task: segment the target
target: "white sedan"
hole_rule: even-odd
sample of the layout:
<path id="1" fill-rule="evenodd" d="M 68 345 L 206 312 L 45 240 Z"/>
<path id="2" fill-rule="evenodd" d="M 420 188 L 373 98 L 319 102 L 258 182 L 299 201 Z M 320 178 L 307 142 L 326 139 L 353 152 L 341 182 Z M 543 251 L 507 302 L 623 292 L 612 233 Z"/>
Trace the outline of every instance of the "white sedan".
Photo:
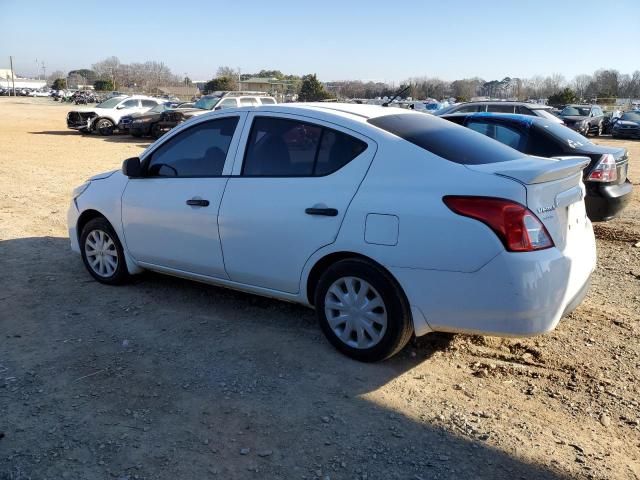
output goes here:
<path id="1" fill-rule="evenodd" d="M 125 160 L 122 170 L 98 175 L 76 189 L 67 215 L 72 249 L 80 254 L 91 276 L 104 284 L 119 284 L 145 269 L 314 306 L 322 329 L 330 342 L 342 352 L 363 362 L 384 359 L 400 351 L 410 338 L 433 331 L 462 332 L 507 336 L 529 336 L 552 330 L 584 297 L 596 259 L 594 233 L 584 210 L 582 172 L 589 159 L 576 157 L 559 160 L 530 157 L 475 132 L 439 118 L 405 110 L 366 105 L 328 104 L 292 104 L 223 110 L 199 116 L 175 128 L 138 157 Z"/>

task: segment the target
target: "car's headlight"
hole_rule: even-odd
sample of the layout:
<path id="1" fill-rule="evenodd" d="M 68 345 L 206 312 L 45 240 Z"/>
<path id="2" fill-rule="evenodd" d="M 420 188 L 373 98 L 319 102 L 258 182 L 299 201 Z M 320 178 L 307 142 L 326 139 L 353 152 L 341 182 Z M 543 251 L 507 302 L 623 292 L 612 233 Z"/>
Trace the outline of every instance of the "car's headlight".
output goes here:
<path id="1" fill-rule="evenodd" d="M 80 196 L 90 185 L 91 181 L 86 181 L 86 182 L 79 186 L 73 189 L 72 196 L 74 200 Z"/>

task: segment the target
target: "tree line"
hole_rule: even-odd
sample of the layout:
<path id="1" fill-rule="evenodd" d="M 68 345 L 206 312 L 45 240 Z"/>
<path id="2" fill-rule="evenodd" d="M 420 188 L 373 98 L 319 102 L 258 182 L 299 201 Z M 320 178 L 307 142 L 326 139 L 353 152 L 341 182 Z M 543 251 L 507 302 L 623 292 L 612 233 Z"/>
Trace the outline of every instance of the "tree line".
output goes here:
<path id="1" fill-rule="evenodd" d="M 403 81 L 401 85 L 410 87 L 406 95 L 416 99 L 453 97 L 460 101 L 465 101 L 475 97 L 486 97 L 519 100 L 544 99 L 562 97 L 588 101 L 592 99 L 640 98 L 640 70 L 627 74 L 614 69 L 600 69 L 590 74 L 582 74 L 568 80 L 558 72 L 548 76 L 537 75 L 529 78 L 505 77 L 499 80 L 487 80 L 477 77 L 448 81 L 428 76 L 412 77 Z M 205 86 L 205 91 L 238 90 L 238 82 L 254 77 L 276 79 L 272 93 L 299 95 L 300 99 L 321 100 L 329 98 L 361 98 L 366 99 L 391 96 L 400 89 L 389 83 L 352 80 L 321 83 L 315 74 L 304 75 L 286 74 L 278 70 L 261 70 L 255 73 L 242 73 L 227 66 L 218 67 L 216 74 Z M 92 65 L 91 69 L 72 70 L 65 75 L 62 71 L 55 71 L 49 78 L 50 84 L 59 79 L 57 84 L 75 88 L 79 85 L 93 85 L 99 90 L 112 90 L 126 87 L 147 90 L 160 86 L 192 85 L 191 79 L 174 74 L 163 62 L 153 61 L 125 64 L 113 55 Z"/>

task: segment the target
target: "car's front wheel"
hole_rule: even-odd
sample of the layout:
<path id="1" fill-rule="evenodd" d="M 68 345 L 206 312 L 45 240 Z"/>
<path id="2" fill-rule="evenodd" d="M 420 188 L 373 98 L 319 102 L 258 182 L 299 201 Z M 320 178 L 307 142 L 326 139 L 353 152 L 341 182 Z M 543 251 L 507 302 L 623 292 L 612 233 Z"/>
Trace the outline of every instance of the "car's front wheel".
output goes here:
<path id="1" fill-rule="evenodd" d="M 164 133 L 161 127 L 156 123 L 154 123 L 150 129 L 150 136 L 154 139 L 159 139 L 163 134 Z"/>
<path id="2" fill-rule="evenodd" d="M 348 259 L 337 262 L 326 270 L 319 280 L 315 295 L 315 306 L 319 322 L 324 334 L 333 346 L 348 356 L 361 361 L 372 362 L 389 358 L 401 350 L 408 342 L 413 332 L 410 309 L 404 294 L 393 278 L 385 271 L 374 264 L 360 259 Z"/>
<path id="3" fill-rule="evenodd" d="M 102 118 L 97 121 L 95 128 L 101 136 L 108 136 L 112 135 L 115 127 L 114 123 L 110 119 Z"/>
<path id="4" fill-rule="evenodd" d="M 596 134 L 598 137 L 602 135 L 603 133 L 603 127 L 601 123 L 598 126 Z"/>
<path id="5" fill-rule="evenodd" d="M 129 276 L 125 261 L 123 248 L 115 232 L 109 222 L 102 216 L 89 221 L 82 230 L 80 241 L 82 258 L 86 268 L 95 279 L 102 283 L 113 285 L 125 283 Z"/>

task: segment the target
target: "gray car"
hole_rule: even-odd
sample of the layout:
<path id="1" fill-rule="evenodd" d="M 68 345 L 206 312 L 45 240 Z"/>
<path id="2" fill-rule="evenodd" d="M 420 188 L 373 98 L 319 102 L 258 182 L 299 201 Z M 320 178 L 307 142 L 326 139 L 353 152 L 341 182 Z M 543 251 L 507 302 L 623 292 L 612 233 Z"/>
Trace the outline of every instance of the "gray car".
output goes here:
<path id="1" fill-rule="evenodd" d="M 592 134 L 599 136 L 603 133 L 604 112 L 599 105 L 583 105 L 571 104 L 564 107 L 558 116 L 565 122 L 566 126 L 585 136 Z"/>
<path id="2" fill-rule="evenodd" d="M 564 122 L 552 114 L 552 107 L 545 105 L 525 102 L 491 101 L 477 101 L 475 102 L 467 102 L 458 104 L 441 110 L 434 114 L 439 116 L 445 114 L 486 112 L 519 114 L 539 117 L 562 124 Z"/>

